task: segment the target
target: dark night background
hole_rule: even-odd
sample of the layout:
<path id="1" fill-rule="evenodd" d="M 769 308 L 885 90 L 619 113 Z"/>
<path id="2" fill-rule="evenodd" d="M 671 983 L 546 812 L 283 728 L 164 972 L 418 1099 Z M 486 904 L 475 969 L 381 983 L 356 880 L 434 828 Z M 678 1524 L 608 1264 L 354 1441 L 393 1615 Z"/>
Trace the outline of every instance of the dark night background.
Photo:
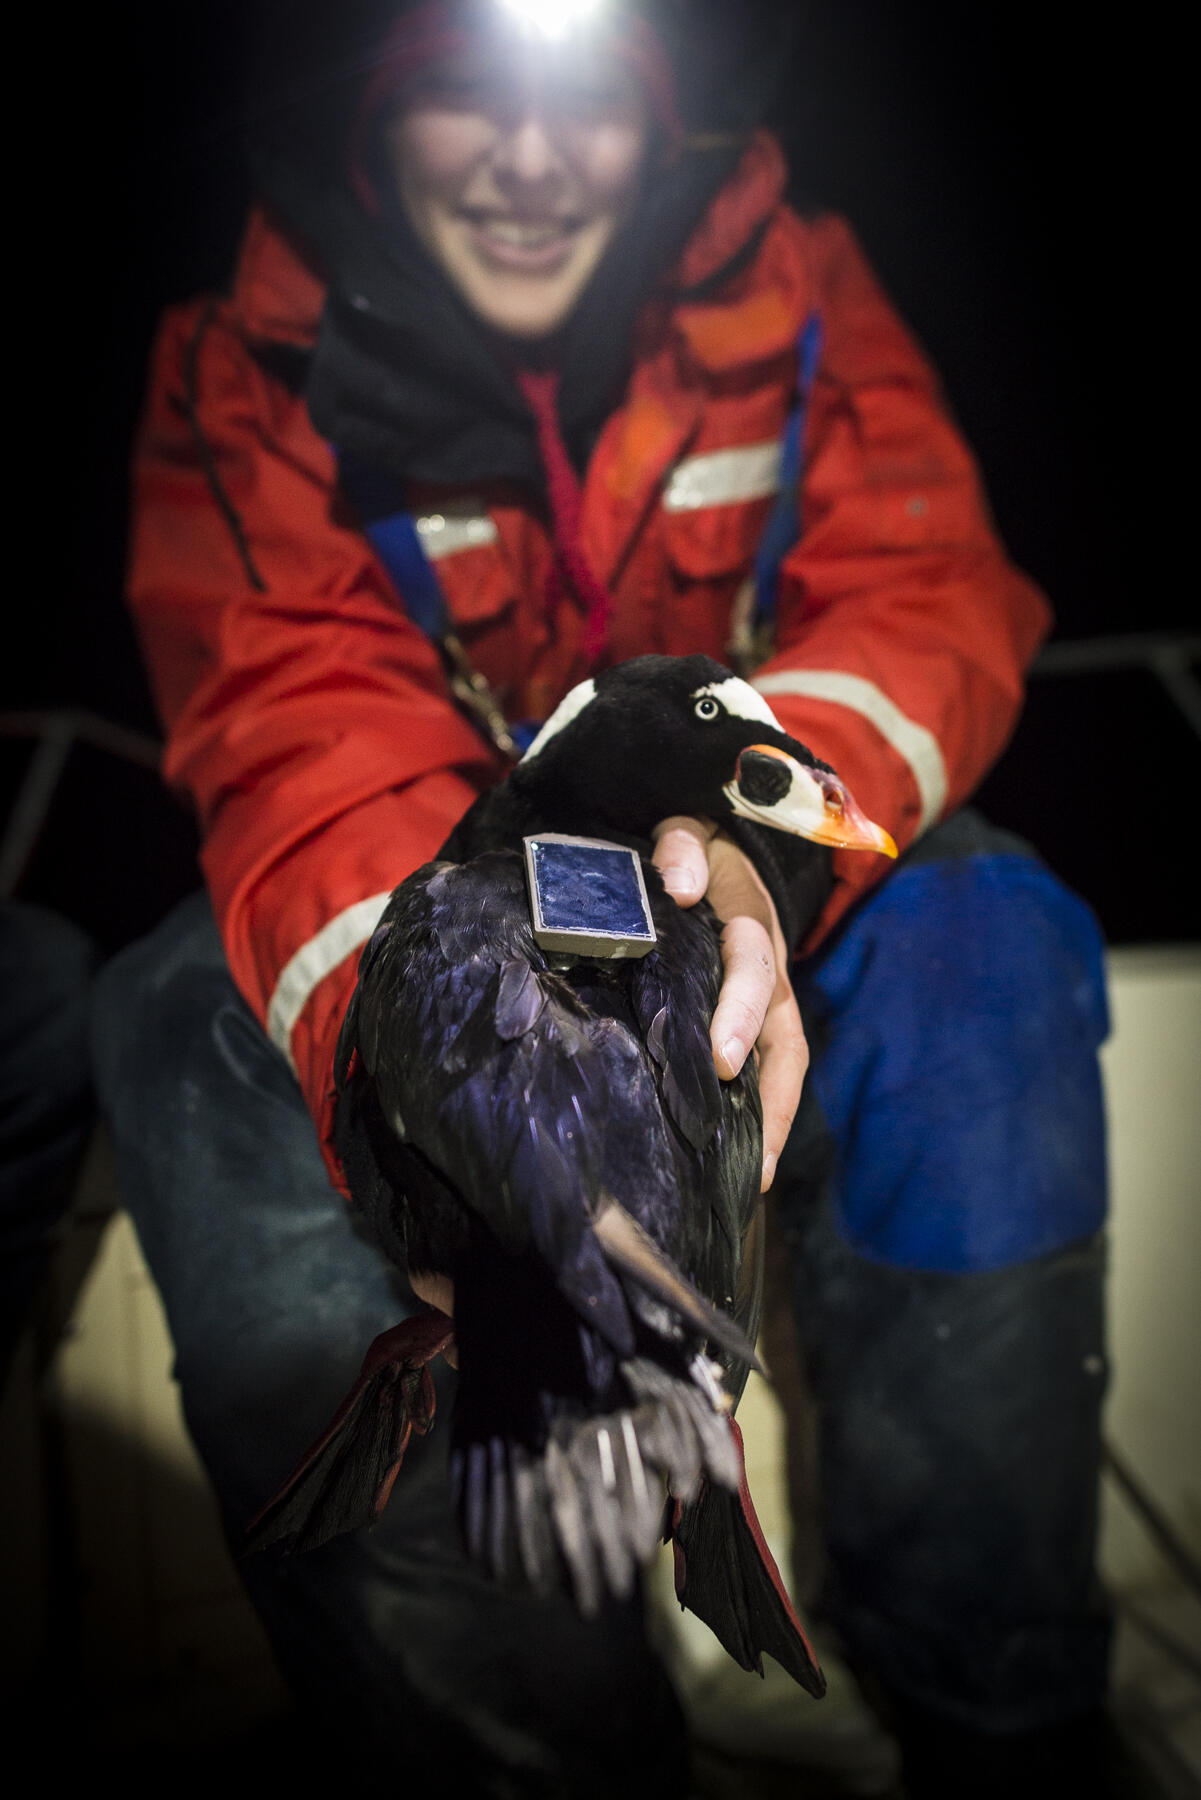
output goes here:
<path id="1" fill-rule="evenodd" d="M 1170 46 L 1155 42 L 1155 15 L 1127 22 L 1121 41 L 1070 24 L 1097 14 L 1051 7 L 808 0 L 801 46 L 777 113 L 802 191 L 849 215 L 890 294 L 939 366 L 950 401 L 981 462 L 1002 536 L 1054 601 L 1058 640 L 1198 630 L 1194 580 L 1181 574 L 1185 484 L 1169 439 L 1184 367 L 1174 341 L 1188 326 L 1182 269 L 1163 248 L 1171 243 Z M 121 601 L 126 463 L 150 334 L 162 306 L 226 280 L 248 192 L 238 136 L 239 70 L 252 0 L 222 0 L 187 8 L 130 0 L 119 8 L 91 9 L 39 53 L 54 75 L 55 125 L 29 156 L 49 177 L 37 186 L 36 223 L 19 237 L 18 327 L 10 338 L 10 395 L 31 384 L 10 425 L 32 478 L 10 524 L 12 552 L 29 545 L 30 573 L 10 578 L 10 652 L 0 676 L 0 709 L 79 708 L 150 735 L 157 729 Z M 1016 737 L 979 797 L 994 819 L 1025 834 L 1096 909 L 1114 943 L 1197 938 L 1181 839 L 1192 828 L 1201 743 L 1148 670 L 1036 677 Z M 76 916 L 110 950 L 146 928 L 198 880 L 190 820 L 147 771 L 84 744 L 72 751 L 53 811 L 18 891 Z M 28 761 L 28 743 L 0 734 L 0 800 L 7 809 Z"/>

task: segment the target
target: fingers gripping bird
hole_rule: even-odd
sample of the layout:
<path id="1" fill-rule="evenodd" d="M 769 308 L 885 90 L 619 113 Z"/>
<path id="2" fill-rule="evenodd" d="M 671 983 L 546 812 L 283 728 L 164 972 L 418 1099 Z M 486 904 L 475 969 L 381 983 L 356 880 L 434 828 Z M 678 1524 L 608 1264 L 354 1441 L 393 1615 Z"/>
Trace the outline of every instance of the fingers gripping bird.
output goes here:
<path id="1" fill-rule="evenodd" d="M 337 1051 L 338 1143 L 352 1196 L 390 1255 L 411 1272 L 452 1282 L 454 1319 L 432 1308 L 375 1340 L 351 1397 L 250 1531 L 248 1544 L 307 1548 L 379 1516 L 413 1430 L 428 1431 L 434 1415 L 430 1360 L 452 1347 L 460 1374 L 452 1424 L 451 1479 L 467 1550 L 497 1573 L 546 1587 L 567 1579 L 584 1613 L 596 1612 L 606 1590 L 625 1597 L 666 1534 L 675 1544 L 677 1593 L 746 1669 L 770 1652 L 815 1695 L 825 1684 L 754 1517 L 733 1409 L 752 1365 L 760 1301 L 762 1119 L 753 1057 L 732 1081 L 718 1079 L 708 1033 L 722 978 L 718 921 L 707 903 L 681 910 L 648 860 L 638 863 L 656 942 L 615 957 L 574 951 L 536 931 L 523 844 L 538 835 L 587 833 L 646 853 L 656 823 L 673 814 L 746 819 L 818 841 L 896 853 L 886 833 L 866 819 L 836 775 L 784 732 L 757 691 L 706 657 L 649 657 L 614 667 L 571 691 L 506 780 L 476 800 L 437 857 L 398 887 L 364 953 Z"/>

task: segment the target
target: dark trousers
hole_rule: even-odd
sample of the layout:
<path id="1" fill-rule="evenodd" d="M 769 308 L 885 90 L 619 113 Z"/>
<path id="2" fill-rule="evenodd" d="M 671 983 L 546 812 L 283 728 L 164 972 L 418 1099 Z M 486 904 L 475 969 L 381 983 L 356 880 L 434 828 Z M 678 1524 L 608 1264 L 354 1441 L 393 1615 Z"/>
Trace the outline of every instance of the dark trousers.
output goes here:
<path id="1" fill-rule="evenodd" d="M 890 1690 L 986 1730 L 1013 1731 L 1087 1710 L 1104 1694 L 1107 1631 L 1092 1572 L 1102 1355 L 1100 1188 L 1085 1205 L 1072 1182 L 1053 1229 L 1037 1205 L 1035 1238 L 963 1222 L 931 1251 L 877 1195 L 864 1216 L 847 1184 L 881 1052 L 860 1019 L 861 1058 L 838 1078 L 859 1088 L 850 1123 L 818 1076 L 855 1026 L 838 957 L 855 959 L 859 914 L 811 975 L 803 998 L 819 1054 L 776 1188 L 793 1263 L 799 1328 L 822 1418 L 821 1475 L 831 1574 L 824 1603 L 852 1650 Z M 121 1188 L 167 1308 L 187 1420 L 235 1540 L 351 1385 L 368 1342 L 412 1306 L 411 1296 L 354 1227 L 324 1174 L 294 1078 L 233 989 L 206 903 L 196 898 L 101 973 L 93 1025 L 98 1085 L 117 1148 Z M 383 1766 L 461 1779 L 477 1794 L 572 1795 L 684 1792 L 684 1725 L 666 1677 L 647 1645 L 637 1601 L 584 1625 L 567 1604 L 496 1588 L 464 1563 L 448 1516 L 444 1431 L 413 1446 L 380 1526 L 294 1559 L 252 1558 L 241 1564 L 247 1587 L 306 1712 Z M 1075 1110 L 1079 1162 L 1098 1169 L 1098 946 L 1084 910 L 1041 871 L 1029 911 L 1060 909 L 1071 925 L 1041 945 L 1040 1006 L 1065 1015 L 1055 1054 L 1079 1065 L 1061 1081 L 1093 1096 Z M 952 835 L 927 847 L 927 866 L 986 865 L 996 853 L 1034 871 L 1021 848 Z M 921 1160 L 893 1134 L 894 1175 L 911 1178 L 906 1207 L 921 1200 Z M 992 1138 L 1027 1137 L 1023 1083 L 1006 1082 L 1008 1122 Z M 1015 1144 L 1013 1181 L 1024 1182 L 1037 1157 Z M 971 1012 L 975 1000 L 960 982 L 955 1009 Z M 441 1404 L 450 1404 L 454 1377 L 440 1371 Z M 900 1012 L 908 1020 L 921 982 L 906 990 Z M 961 1083 L 968 1112 L 979 1115 L 979 1094 Z M 867 982 L 876 1031 L 889 1027 Z M 954 1130 L 956 1108 L 947 1105 L 937 1128 Z M 991 920 L 979 911 L 972 935 L 987 936 Z M 1019 1002 L 993 996 L 999 1016 Z"/>
<path id="2" fill-rule="evenodd" d="M 813 1067 L 776 1180 L 777 1207 L 791 1256 L 795 1315 L 807 1377 L 817 1402 L 822 1531 L 829 1559 L 821 1604 L 859 1660 L 902 1700 L 991 1732 L 1021 1732 L 1089 1711 L 1105 1694 L 1110 1629 L 1094 1570 L 1101 1411 L 1107 1376 L 1104 1323 L 1105 1126 L 1097 1051 L 1108 1028 L 1101 941 L 1090 912 L 1019 842 L 965 811 L 930 833 L 812 962 L 799 984 Z"/>

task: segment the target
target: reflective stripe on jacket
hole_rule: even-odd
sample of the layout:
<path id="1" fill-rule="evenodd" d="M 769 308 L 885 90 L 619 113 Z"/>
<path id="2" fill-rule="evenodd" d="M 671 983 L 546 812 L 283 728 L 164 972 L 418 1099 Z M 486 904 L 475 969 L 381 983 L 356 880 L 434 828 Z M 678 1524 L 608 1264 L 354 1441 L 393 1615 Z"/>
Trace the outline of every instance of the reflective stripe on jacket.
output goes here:
<path id="1" fill-rule="evenodd" d="M 766 221 L 753 257 L 704 301 L 646 307 L 628 391 L 603 428 L 585 476 L 581 537 L 587 557 L 614 597 L 610 657 L 701 650 L 727 661 L 734 608 L 772 505 L 802 321 L 819 311 L 824 345 L 808 408 L 798 541 L 781 565 L 774 651 L 755 677 L 786 728 L 832 764 L 902 848 L 973 790 L 1006 742 L 1021 703 L 1023 672 L 1049 624 L 1047 605 L 998 544 L 973 460 L 947 415 L 933 371 L 881 293 L 846 223 L 831 216 L 805 223 L 782 202 L 785 168 L 773 139 L 759 134 L 702 221 L 676 274 L 693 289 Z M 192 796 L 202 825 L 204 869 L 236 982 L 295 1068 L 328 1150 L 333 1046 L 362 945 L 393 886 L 435 852 L 473 795 L 504 769 L 449 698 L 437 653 L 408 620 L 336 483 L 335 456 L 263 349 L 313 344 L 324 293 L 319 277 L 262 212 L 250 218 L 232 295 L 171 310 L 159 333 L 135 465 L 130 594 L 167 738 L 166 777 Z M 583 617 L 568 599 L 549 620 L 545 602 L 551 554 L 540 502 L 525 493 L 415 489 L 410 496 L 463 643 L 514 719 L 543 717 L 582 674 Z M 805 947 L 809 949 L 884 870 L 883 859 L 839 852 L 834 894 Z"/>

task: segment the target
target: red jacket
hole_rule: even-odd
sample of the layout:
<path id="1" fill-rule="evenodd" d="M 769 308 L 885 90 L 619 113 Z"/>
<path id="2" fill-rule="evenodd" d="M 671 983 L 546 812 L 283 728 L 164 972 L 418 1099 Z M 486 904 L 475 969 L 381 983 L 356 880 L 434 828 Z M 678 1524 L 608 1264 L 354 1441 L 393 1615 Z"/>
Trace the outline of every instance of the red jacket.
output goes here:
<path id="1" fill-rule="evenodd" d="M 771 508 L 780 439 L 794 387 L 799 328 L 816 307 L 825 340 L 806 420 L 800 539 L 782 565 L 775 651 L 756 676 L 785 727 L 833 765 L 901 847 L 969 794 L 1004 746 L 1021 704 L 1023 672 L 1050 622 L 1043 598 L 1009 563 L 993 529 L 974 463 L 946 414 L 932 370 L 885 300 L 845 223 L 831 217 L 805 224 L 783 204 L 784 164 L 772 139 L 759 136 L 692 236 L 678 276 L 690 288 L 724 264 L 758 220 L 769 220 L 752 261 L 703 302 L 646 307 L 627 395 L 605 424 L 585 477 L 581 539 L 588 558 L 615 598 L 610 655 L 701 650 L 726 661 L 732 610 Z M 266 344 L 311 345 L 324 299 L 320 278 L 261 212 L 250 219 L 232 296 L 173 309 L 160 329 L 135 467 L 130 594 L 167 736 L 165 776 L 192 796 L 202 824 L 204 868 L 235 981 L 295 1067 L 329 1158 L 332 1053 L 357 958 L 390 890 L 437 849 L 476 791 L 504 770 L 449 699 L 437 654 L 404 615 L 388 579 L 337 490 L 334 457 L 299 399 L 254 354 Z M 545 529 L 520 493 L 425 491 L 414 498 L 461 639 L 514 718 L 542 717 L 583 673 L 581 614 L 565 604 L 550 636 L 542 605 L 552 552 Z M 834 891 L 806 949 L 885 871 L 882 858 L 836 853 Z"/>

